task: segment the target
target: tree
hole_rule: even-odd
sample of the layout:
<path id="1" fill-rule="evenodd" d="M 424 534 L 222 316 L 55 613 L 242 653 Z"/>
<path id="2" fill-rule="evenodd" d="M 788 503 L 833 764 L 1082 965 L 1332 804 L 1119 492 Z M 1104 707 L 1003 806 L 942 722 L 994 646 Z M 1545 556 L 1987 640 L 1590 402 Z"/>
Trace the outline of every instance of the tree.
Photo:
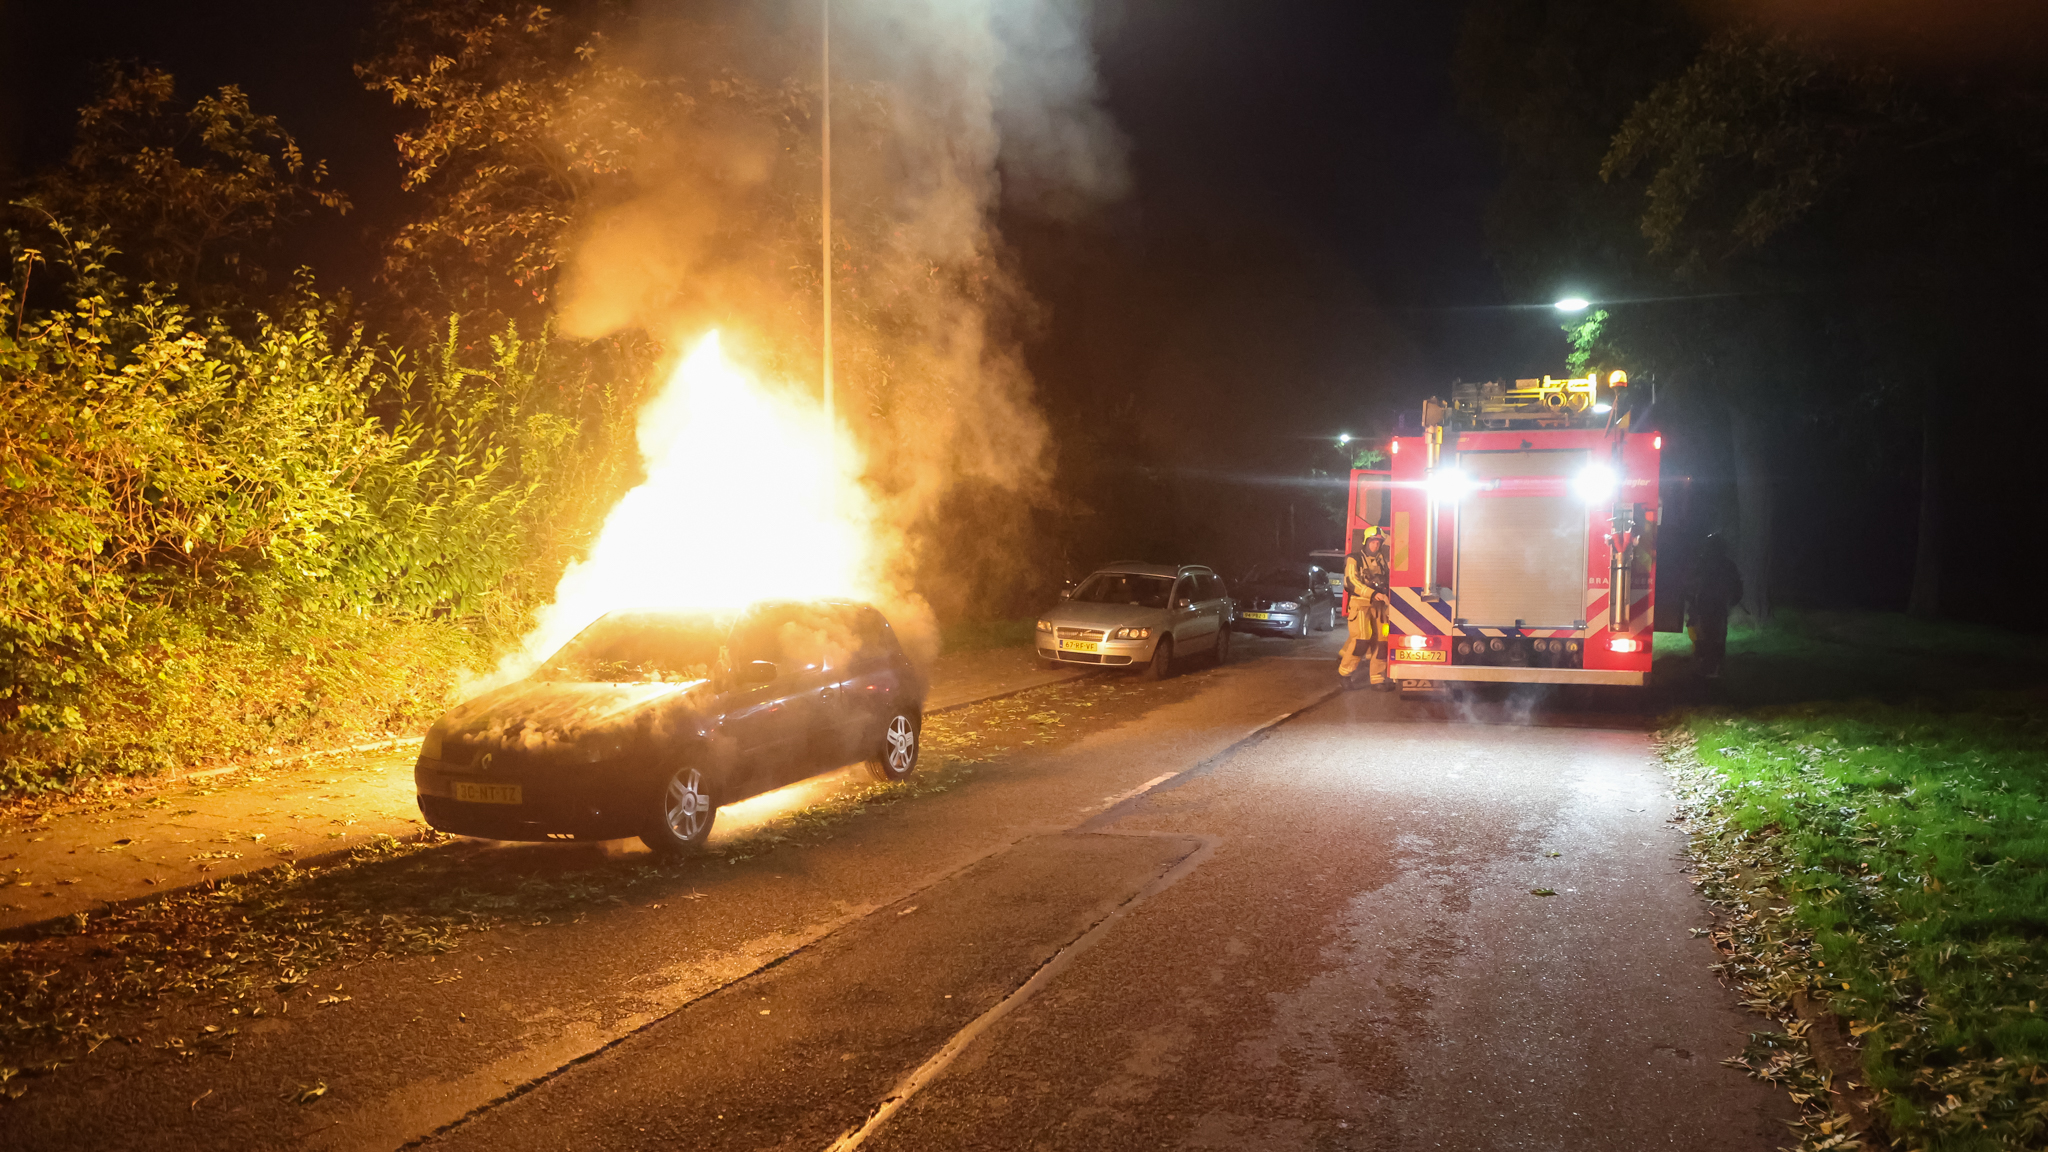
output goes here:
<path id="1" fill-rule="evenodd" d="M 186 104 L 177 97 L 174 76 L 157 68 L 110 68 L 101 97 L 80 110 L 76 141 L 64 163 L 34 180 L 27 203 L 33 216 L 66 221 L 73 228 L 99 232 L 116 251 L 111 264 L 130 279 L 176 289 L 184 300 L 205 310 L 247 303 L 271 287 L 278 271 L 271 264 L 280 230 L 318 210 L 348 211 L 347 196 L 324 185 L 325 162 L 310 160 L 276 118 L 254 112 L 245 93 L 231 85 Z"/>
<path id="2" fill-rule="evenodd" d="M 1809 287 L 1823 286 L 1849 321 L 1842 326 L 1866 346 L 1858 392 L 1899 397 L 1918 425 L 1920 490 L 1910 610 L 1921 616 L 1939 612 L 1943 464 L 1954 372 L 1966 364 L 1988 379 L 2016 369 L 2029 358 L 2013 346 L 2012 335 L 2026 323 L 2016 301 L 2038 300 L 2047 286 L 2040 264 L 2048 239 L 2036 202 L 2041 178 L 2048 175 L 2048 88 L 2029 72 L 1909 70 L 1823 42 L 1752 26 L 1736 26 L 1713 36 L 1684 71 L 1661 83 L 1624 121 L 1602 163 L 1602 177 L 1611 181 L 1645 171 L 1641 228 L 1653 254 L 1675 260 L 1681 273 L 1722 280 L 1800 270 Z"/>

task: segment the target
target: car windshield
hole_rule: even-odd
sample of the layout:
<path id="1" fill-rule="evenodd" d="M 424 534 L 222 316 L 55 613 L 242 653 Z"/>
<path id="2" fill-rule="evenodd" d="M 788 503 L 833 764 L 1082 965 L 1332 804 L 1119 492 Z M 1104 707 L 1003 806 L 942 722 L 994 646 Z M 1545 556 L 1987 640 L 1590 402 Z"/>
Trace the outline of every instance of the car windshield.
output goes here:
<path id="1" fill-rule="evenodd" d="M 1166 608 L 1174 583 L 1172 577 L 1114 572 L 1099 572 L 1087 577 L 1070 599 L 1083 603 L 1121 604 L 1153 608 Z"/>
<path id="2" fill-rule="evenodd" d="M 613 613 L 590 625 L 541 666 L 535 676 L 553 680 L 618 683 L 676 683 L 710 678 L 718 662 L 727 630 L 711 615 Z"/>
<path id="3" fill-rule="evenodd" d="M 1264 565 L 1249 573 L 1243 582 L 1249 584 L 1264 584 L 1305 586 L 1311 581 L 1307 567 L 1284 565 Z"/>

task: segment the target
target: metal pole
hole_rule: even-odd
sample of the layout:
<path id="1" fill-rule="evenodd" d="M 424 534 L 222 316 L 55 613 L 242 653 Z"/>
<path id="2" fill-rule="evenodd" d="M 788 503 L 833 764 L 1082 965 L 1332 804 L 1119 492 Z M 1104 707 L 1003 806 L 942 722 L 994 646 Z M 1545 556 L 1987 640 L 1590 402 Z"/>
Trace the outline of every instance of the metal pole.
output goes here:
<path id="1" fill-rule="evenodd" d="M 833 276 L 831 182 L 830 26 L 830 0 L 822 0 L 822 196 L 821 229 L 823 329 L 823 408 L 829 436 L 835 427 L 834 406 L 832 311 L 833 302 L 832 281 Z"/>

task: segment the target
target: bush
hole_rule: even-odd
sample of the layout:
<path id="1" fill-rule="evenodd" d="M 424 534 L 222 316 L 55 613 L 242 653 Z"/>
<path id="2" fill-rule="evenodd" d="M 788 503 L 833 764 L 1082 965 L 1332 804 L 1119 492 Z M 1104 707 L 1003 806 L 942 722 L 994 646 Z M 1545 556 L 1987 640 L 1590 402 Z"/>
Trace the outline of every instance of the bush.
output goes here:
<path id="1" fill-rule="evenodd" d="M 589 363 L 563 387 L 546 337 L 529 343 L 510 330 L 489 342 L 483 363 L 467 365 L 458 327 L 426 360 L 367 344 L 308 284 L 246 334 L 193 316 L 148 285 L 133 291 L 106 270 L 104 248 L 57 230 L 58 257 L 45 266 L 61 285 L 65 306 L 28 312 L 22 286 L 39 258 L 16 243 L 17 282 L 0 288 L 0 311 L 14 322 L 0 337 L 0 788 L 32 792 L 86 778 L 408 723 L 436 709 L 465 667 L 487 665 L 494 634 L 523 624 L 532 589 L 545 589 L 628 472 L 609 430 L 627 398 L 588 384 Z"/>

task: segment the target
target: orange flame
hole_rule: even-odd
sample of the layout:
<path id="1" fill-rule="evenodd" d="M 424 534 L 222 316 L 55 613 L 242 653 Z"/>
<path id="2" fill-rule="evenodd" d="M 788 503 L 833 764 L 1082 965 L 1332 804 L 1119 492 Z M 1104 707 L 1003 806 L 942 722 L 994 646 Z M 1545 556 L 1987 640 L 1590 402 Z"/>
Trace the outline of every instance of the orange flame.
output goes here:
<path id="1" fill-rule="evenodd" d="M 819 403 L 801 387 L 769 388 L 726 356 L 716 331 L 702 337 L 639 416 L 638 441 L 648 477 L 614 506 L 587 558 L 568 567 L 520 652 L 492 680 L 498 683 L 522 675 L 599 616 L 619 609 L 726 608 L 765 598 L 880 597 L 880 540 L 875 506 L 861 482 L 861 456 L 842 429 L 827 426 Z"/>

